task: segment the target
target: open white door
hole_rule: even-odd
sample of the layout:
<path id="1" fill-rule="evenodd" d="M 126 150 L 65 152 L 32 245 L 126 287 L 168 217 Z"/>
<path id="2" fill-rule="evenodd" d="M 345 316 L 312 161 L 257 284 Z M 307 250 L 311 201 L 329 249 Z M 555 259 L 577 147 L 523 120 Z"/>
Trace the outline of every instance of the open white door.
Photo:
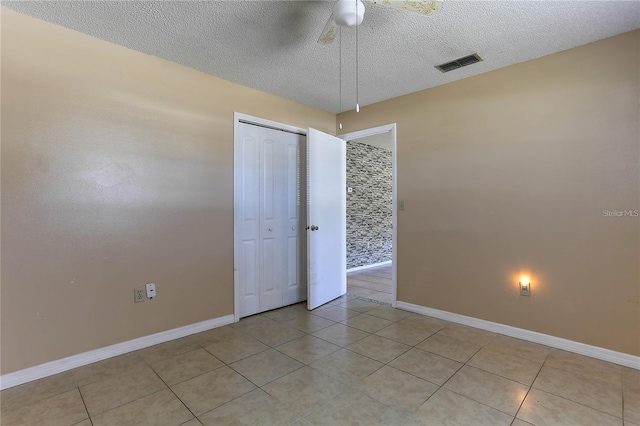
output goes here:
<path id="1" fill-rule="evenodd" d="M 346 141 L 314 129 L 308 128 L 307 138 L 307 263 L 307 298 L 308 310 L 314 309 L 346 293 Z"/>

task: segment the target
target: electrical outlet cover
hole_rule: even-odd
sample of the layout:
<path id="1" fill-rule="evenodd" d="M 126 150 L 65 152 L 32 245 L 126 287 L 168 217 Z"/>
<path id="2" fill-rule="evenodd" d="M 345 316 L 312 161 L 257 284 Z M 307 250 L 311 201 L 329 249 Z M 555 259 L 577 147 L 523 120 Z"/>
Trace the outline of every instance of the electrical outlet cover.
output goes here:
<path id="1" fill-rule="evenodd" d="M 134 288 L 134 302 L 137 303 L 144 302 L 145 296 L 145 289 L 144 287 Z"/>

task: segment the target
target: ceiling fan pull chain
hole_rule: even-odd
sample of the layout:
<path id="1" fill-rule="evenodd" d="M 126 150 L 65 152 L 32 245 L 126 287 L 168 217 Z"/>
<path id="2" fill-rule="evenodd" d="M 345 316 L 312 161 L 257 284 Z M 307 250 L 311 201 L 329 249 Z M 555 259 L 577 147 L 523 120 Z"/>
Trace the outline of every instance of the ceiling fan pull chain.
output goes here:
<path id="1" fill-rule="evenodd" d="M 357 24 L 355 28 L 356 50 L 355 54 L 356 56 L 356 91 L 356 112 L 360 112 L 359 101 L 359 83 L 358 60 L 358 51 L 359 53 L 358 44 L 358 26 Z M 355 3 L 356 10 L 356 14 L 357 14 L 358 4 L 358 0 L 356 0 Z"/>
<path id="2" fill-rule="evenodd" d="M 342 27 L 339 27 L 339 83 L 339 109 L 338 114 L 341 115 L 342 109 L 342 37 L 341 33 Z M 341 119 L 340 118 L 339 126 L 340 131 L 343 127 Z"/>

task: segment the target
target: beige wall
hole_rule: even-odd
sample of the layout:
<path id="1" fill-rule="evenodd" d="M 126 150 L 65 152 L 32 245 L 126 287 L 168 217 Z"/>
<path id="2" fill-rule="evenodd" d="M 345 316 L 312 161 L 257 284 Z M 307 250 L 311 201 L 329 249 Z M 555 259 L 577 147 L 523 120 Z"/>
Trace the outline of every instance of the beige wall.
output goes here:
<path id="1" fill-rule="evenodd" d="M 1 370 L 2 374 L 149 334 L 233 313 L 233 111 L 241 112 L 301 127 L 311 126 L 335 135 L 335 115 L 229 82 L 171 63 L 21 15 L 2 7 L 2 111 L 2 175 Z M 149 282 L 157 283 L 158 299 L 134 305 L 133 288 Z"/>
<path id="2" fill-rule="evenodd" d="M 406 200 L 406 210 L 398 214 L 398 300 L 557 336 L 635 355 L 640 355 L 640 278 L 639 217 L 603 218 L 602 210 L 640 209 L 639 30 L 546 57 L 362 108 L 361 112 L 342 114 L 343 133 L 394 122 L 398 124 L 397 156 L 399 200 Z M 532 297 L 519 297 L 516 282 L 521 271 L 532 275 Z"/>

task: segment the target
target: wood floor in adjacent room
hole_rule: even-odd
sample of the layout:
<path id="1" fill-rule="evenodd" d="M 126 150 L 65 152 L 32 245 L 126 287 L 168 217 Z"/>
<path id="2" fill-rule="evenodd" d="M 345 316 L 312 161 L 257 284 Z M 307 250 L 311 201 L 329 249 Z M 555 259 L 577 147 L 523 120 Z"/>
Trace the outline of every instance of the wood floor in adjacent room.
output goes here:
<path id="1" fill-rule="evenodd" d="M 137 425 L 187 426 L 216 425 L 396 425 L 472 425 L 476 426 L 585 425 L 640 425 L 640 371 L 513 338 L 344 296 L 310 312 L 303 303 L 240 319 L 240 322 L 119 356 L 0 392 L 2 425 L 66 426 Z"/>
<path id="2" fill-rule="evenodd" d="M 389 304 L 393 301 L 392 272 L 392 264 L 383 266 L 347 273 L 347 293 L 361 298 L 368 299 Z"/>

